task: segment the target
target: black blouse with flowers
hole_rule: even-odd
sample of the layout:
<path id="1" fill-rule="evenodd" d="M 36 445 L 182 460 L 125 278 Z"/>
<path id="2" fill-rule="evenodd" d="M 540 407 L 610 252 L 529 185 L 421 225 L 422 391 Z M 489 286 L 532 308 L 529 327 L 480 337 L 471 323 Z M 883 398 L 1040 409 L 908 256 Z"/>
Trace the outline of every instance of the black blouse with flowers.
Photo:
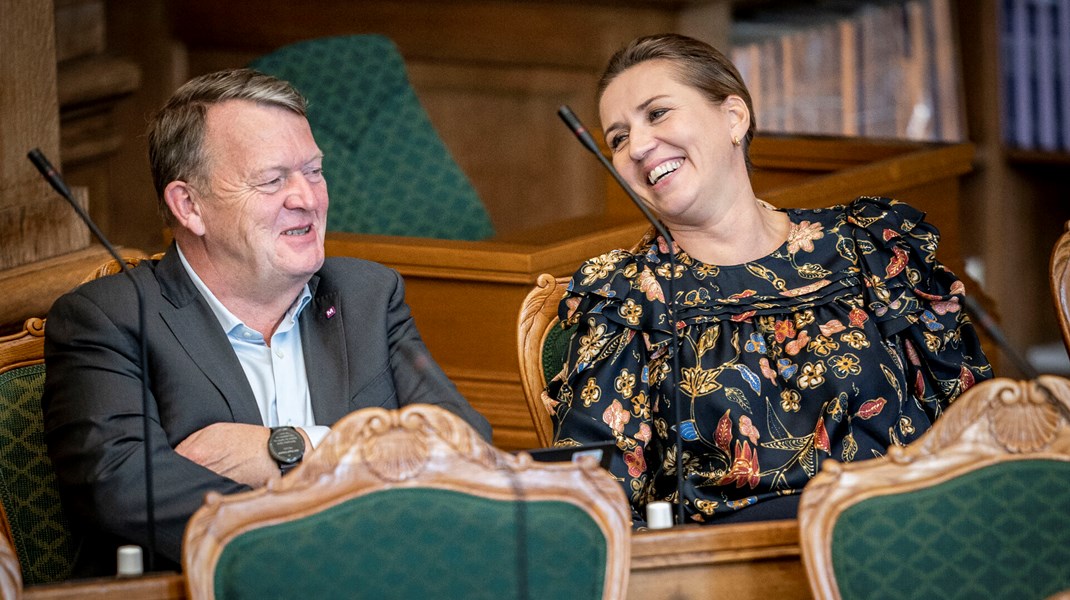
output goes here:
<path id="1" fill-rule="evenodd" d="M 615 440 L 618 450 L 612 468 L 630 499 L 636 525 L 642 525 L 647 502 L 676 499 L 676 435 L 683 436 L 684 510 L 695 522 L 715 522 L 718 516 L 773 497 L 799 493 L 827 456 L 844 462 L 881 456 L 891 444 L 907 444 L 922 434 L 957 395 L 993 374 L 962 306 L 963 284 L 935 259 L 939 235 L 918 210 L 893 200 L 863 197 L 848 205 L 816 210 L 786 210 L 792 223 L 787 241 L 774 253 L 749 263 L 726 267 L 701 263 L 678 250 L 672 285 L 679 341 L 681 421 L 673 419 L 672 338 L 665 296 L 670 270 L 665 240 L 644 241 L 638 253 L 616 250 L 587 261 L 574 276 L 559 309 L 563 326 L 573 328 L 563 371 L 550 382 L 543 398 L 554 418 L 556 446 Z"/>

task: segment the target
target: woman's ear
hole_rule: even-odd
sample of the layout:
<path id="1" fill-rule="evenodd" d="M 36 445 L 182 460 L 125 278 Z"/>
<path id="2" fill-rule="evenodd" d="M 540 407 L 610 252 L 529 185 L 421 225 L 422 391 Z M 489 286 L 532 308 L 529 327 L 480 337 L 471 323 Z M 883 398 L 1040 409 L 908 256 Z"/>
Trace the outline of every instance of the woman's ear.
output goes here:
<path id="1" fill-rule="evenodd" d="M 202 236 L 205 232 L 204 222 L 202 217 L 200 201 L 194 198 L 194 189 L 185 181 L 172 181 L 164 190 L 164 200 L 178 224 L 196 236 Z"/>
<path id="2" fill-rule="evenodd" d="M 733 94 L 726 97 L 722 105 L 729 119 L 730 133 L 734 139 L 744 140 L 750 127 L 750 112 L 745 101 L 738 95 Z"/>

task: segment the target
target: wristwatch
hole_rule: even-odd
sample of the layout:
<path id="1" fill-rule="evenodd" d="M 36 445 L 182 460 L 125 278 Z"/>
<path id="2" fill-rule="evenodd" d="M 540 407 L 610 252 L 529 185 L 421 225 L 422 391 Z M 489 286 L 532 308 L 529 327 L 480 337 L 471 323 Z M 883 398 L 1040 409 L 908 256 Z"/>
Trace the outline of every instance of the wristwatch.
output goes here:
<path id="1" fill-rule="evenodd" d="M 277 463 L 283 475 L 302 461 L 305 451 L 305 442 L 303 436 L 292 425 L 272 428 L 267 445 L 269 454 Z"/>

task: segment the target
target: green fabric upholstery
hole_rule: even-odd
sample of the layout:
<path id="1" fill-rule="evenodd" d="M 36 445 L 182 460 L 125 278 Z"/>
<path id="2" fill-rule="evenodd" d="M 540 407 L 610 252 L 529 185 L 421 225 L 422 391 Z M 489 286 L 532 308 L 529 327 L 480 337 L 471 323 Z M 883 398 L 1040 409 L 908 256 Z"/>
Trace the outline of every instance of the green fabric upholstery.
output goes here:
<path id="1" fill-rule="evenodd" d="M 53 582 L 65 579 L 70 575 L 73 560 L 68 523 L 62 510 L 54 473 L 45 445 L 41 399 L 45 376 L 45 365 L 39 364 L 12 369 L 0 375 L 0 497 L 10 525 L 25 585 Z"/>
<path id="2" fill-rule="evenodd" d="M 973 471 L 931 488 L 865 500 L 844 511 L 835 524 L 832 539 L 832 560 L 842 599 L 964 598 L 1038 600 L 1070 587 L 1070 462 L 1050 460 L 1022 460 L 1002 463 Z"/>
<path id="3" fill-rule="evenodd" d="M 409 488 L 380 491 L 356 498 L 303 519 L 257 529 L 238 536 L 224 548 L 214 575 L 216 597 L 220 600 L 275 598 L 361 598 L 376 599 L 449 598 L 471 600 L 498 600 L 518 597 L 518 523 L 525 523 L 528 592 L 531 599 L 601 599 L 607 558 L 606 540 L 596 523 L 579 507 L 560 501 L 513 502 L 483 498 L 446 490 Z"/>
<path id="4" fill-rule="evenodd" d="M 357 35 L 313 39 L 284 47 L 251 62 L 250 67 L 291 82 L 309 101 L 308 118 L 317 142 L 324 154 L 324 165 L 331 201 L 327 224 L 331 231 L 470 240 L 489 238 L 494 232 L 488 213 L 472 186 L 443 143 L 409 83 L 401 54 L 388 38 L 377 35 Z"/>
<path id="5" fill-rule="evenodd" d="M 544 380 L 548 382 L 561 371 L 566 360 L 568 345 L 572 331 L 561 327 L 559 322 L 550 328 L 543 343 L 542 352 L 542 365 L 544 373 Z"/>

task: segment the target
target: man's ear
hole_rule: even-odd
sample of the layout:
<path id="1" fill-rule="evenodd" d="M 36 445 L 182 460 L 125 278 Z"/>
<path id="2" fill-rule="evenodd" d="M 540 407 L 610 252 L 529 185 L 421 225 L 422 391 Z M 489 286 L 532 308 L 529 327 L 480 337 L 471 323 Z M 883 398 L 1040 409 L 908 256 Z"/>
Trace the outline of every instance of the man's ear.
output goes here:
<path id="1" fill-rule="evenodd" d="M 741 140 L 745 138 L 750 126 L 750 112 L 745 102 L 740 96 L 733 94 L 726 97 L 722 104 L 723 108 L 727 113 L 732 136 L 736 139 Z"/>
<path id="2" fill-rule="evenodd" d="M 201 211 L 200 198 L 194 199 L 194 191 L 188 183 L 183 181 L 172 181 L 165 189 L 163 194 L 164 200 L 178 224 L 196 236 L 204 236 L 205 228 Z"/>

